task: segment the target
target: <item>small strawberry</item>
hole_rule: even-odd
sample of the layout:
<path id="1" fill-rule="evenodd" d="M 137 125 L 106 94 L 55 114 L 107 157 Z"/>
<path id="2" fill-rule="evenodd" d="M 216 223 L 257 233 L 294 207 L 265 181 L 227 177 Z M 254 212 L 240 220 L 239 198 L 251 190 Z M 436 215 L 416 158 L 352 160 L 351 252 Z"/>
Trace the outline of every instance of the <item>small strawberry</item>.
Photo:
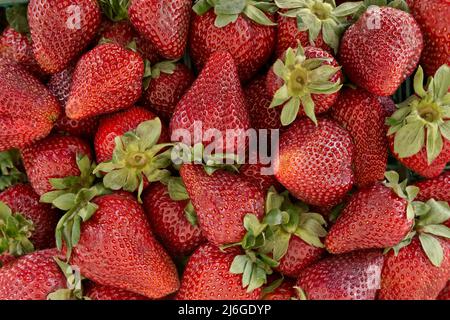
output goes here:
<path id="1" fill-rule="evenodd" d="M 56 73 L 68 67 L 72 60 L 78 56 L 87 46 L 95 36 L 101 22 L 101 14 L 99 4 L 94 0 L 30 0 L 28 7 L 28 17 L 34 52 L 36 58 L 43 70 L 49 73 Z"/>
<path id="2" fill-rule="evenodd" d="M 424 74 L 420 66 L 414 78 L 415 95 L 398 105 L 398 110 L 386 121 L 389 126 L 388 136 L 392 153 L 404 165 L 425 178 L 436 178 L 444 169 L 446 165 L 450 160 L 450 115 L 448 114 L 450 106 L 450 66 L 444 65 L 439 68 L 434 77 L 430 77 L 426 90 L 423 86 Z"/>
<path id="3" fill-rule="evenodd" d="M 116 111 L 130 107 L 138 100 L 142 92 L 142 79 L 144 75 L 144 63 L 139 54 L 115 44 L 110 44 L 106 43 L 98 46 L 83 56 L 78 62 L 73 75 L 73 80 L 69 96 L 66 107 L 66 114 L 71 119 L 78 120 Z"/>
<path id="4" fill-rule="evenodd" d="M 423 180 L 415 184 L 420 190 L 417 199 L 419 201 L 426 201 L 432 198 L 438 201 L 445 201 L 450 202 L 450 171 L 446 171 L 436 178 Z"/>
<path id="5" fill-rule="evenodd" d="M 336 60 L 328 53 L 318 48 L 310 47 L 303 48 L 301 45 L 296 49 L 288 48 L 283 57 L 276 62 L 267 75 L 267 86 L 268 94 L 273 97 L 272 104 L 268 107 L 271 108 L 283 105 L 281 116 L 281 123 L 285 126 L 290 124 L 299 116 L 307 116 L 317 124 L 315 113 L 325 113 L 335 103 L 338 97 L 338 92 L 342 86 L 342 74 Z"/>
<path id="6" fill-rule="evenodd" d="M 269 1 L 261 0 L 251 2 L 243 0 L 230 2 L 226 0 L 213 1 L 209 0 L 198 0 L 193 8 L 195 12 L 191 21 L 191 27 L 189 43 L 191 56 L 197 68 L 202 69 L 214 52 L 221 51 L 228 51 L 236 62 L 241 81 L 249 80 L 270 58 L 275 45 L 276 30 L 271 13 L 276 12 L 276 6 Z"/>
<path id="7" fill-rule="evenodd" d="M 96 284 L 90 284 L 85 290 L 85 296 L 92 300 L 124 300 L 149 300 L 147 297 L 128 291 L 122 289 Z"/>
<path id="8" fill-rule="evenodd" d="M 383 263 L 384 258 L 380 251 L 357 251 L 346 254 L 330 256 L 314 264 L 302 271 L 297 282 L 299 293 L 301 299 L 318 300 L 375 300 L 376 294 L 380 286 Z"/>
<path id="9" fill-rule="evenodd" d="M 437 298 L 437 300 L 450 300 L 450 281 L 449 281 L 444 289 L 442 290 Z"/>

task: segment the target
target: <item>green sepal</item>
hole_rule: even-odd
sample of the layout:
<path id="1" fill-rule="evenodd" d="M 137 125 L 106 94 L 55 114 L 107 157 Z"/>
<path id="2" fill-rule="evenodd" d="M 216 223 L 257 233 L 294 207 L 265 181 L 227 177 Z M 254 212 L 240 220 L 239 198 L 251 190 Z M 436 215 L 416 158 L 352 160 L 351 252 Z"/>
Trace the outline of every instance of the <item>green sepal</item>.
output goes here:
<path id="1" fill-rule="evenodd" d="M 266 285 L 262 291 L 262 296 L 264 296 L 273 292 L 282 284 L 284 280 L 284 276 L 282 274 L 281 277 L 273 281 L 267 286 Z"/>
<path id="2" fill-rule="evenodd" d="M 8 7 L 5 11 L 7 20 L 9 25 L 16 31 L 23 34 L 28 34 L 30 30 L 29 29 L 27 13 L 27 5 L 25 4 L 19 4 L 11 7 Z"/>
<path id="3" fill-rule="evenodd" d="M 128 9 L 130 4 L 130 0 L 99 0 L 99 3 L 103 13 L 104 13 L 106 17 L 108 17 L 111 21 L 116 22 L 129 19 L 128 18 Z"/>
<path id="4" fill-rule="evenodd" d="M 405 247 L 409 245 L 416 234 L 416 231 L 412 231 L 406 235 L 405 238 L 396 245 L 392 247 L 387 248 L 384 250 L 384 254 L 388 253 L 391 249 L 392 250 L 394 251 L 394 255 L 397 256 L 400 250 Z"/>
<path id="5" fill-rule="evenodd" d="M 193 226 L 198 226 L 198 217 L 196 213 L 195 209 L 192 203 L 192 201 L 189 201 L 186 205 L 184 209 L 185 216 L 189 223 Z"/>
<path id="6" fill-rule="evenodd" d="M 27 178 L 25 174 L 19 171 L 18 167 L 20 163 L 20 155 L 19 151 L 15 149 L 11 149 L 11 150 L 0 152 L 0 192 L 7 188 L 17 183 L 26 182 Z"/>
<path id="7" fill-rule="evenodd" d="M 425 233 L 421 233 L 420 235 L 419 233 L 419 238 L 422 248 L 424 251 L 426 255 L 432 264 L 437 267 L 440 267 L 444 257 L 444 254 L 443 249 L 438 239 L 435 237 L 429 234 Z"/>
<path id="8" fill-rule="evenodd" d="M 65 276 L 67 280 L 67 288 L 57 290 L 51 293 L 47 296 L 47 300 L 91 300 L 83 295 L 83 287 L 82 282 L 84 278 L 80 273 L 78 269 L 76 269 L 67 263 L 64 262 L 55 256 L 54 259 Z"/>

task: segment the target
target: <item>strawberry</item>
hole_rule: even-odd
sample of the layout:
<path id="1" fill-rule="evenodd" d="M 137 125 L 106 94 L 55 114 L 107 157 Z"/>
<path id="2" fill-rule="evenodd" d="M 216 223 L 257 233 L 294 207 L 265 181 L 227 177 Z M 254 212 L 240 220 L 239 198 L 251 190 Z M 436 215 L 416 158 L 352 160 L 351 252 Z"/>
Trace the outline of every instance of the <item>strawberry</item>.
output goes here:
<path id="1" fill-rule="evenodd" d="M 363 89 L 358 89 L 345 88 L 341 93 L 337 101 L 333 106 L 331 110 L 331 116 L 335 120 L 351 134 L 355 146 L 354 153 L 354 165 L 355 181 L 358 186 L 367 186 L 383 179 L 388 157 L 388 146 L 385 134 L 385 109 L 379 101 L 377 97 L 369 93 Z"/>
<path id="2" fill-rule="evenodd" d="M 450 66 L 444 65 L 439 68 L 434 77 L 430 77 L 427 87 L 423 87 L 424 74 L 420 66 L 414 78 L 415 95 L 398 105 L 398 110 L 386 121 L 390 127 L 388 132 L 389 144 L 393 155 L 405 166 L 422 176 L 428 178 L 437 177 L 444 169 L 446 165 L 450 160 L 450 116 L 448 112 L 450 97 Z"/>
<path id="3" fill-rule="evenodd" d="M 0 108 L 0 150 L 3 151 L 12 148 L 19 148 L 45 137 L 50 133 L 55 122 L 58 118 L 60 114 L 60 107 L 57 101 L 45 87 L 35 78 L 18 65 L 9 63 L 5 60 L 0 58 L 0 101 L 2 101 Z"/>
<path id="4" fill-rule="evenodd" d="M 263 289 L 263 293 L 261 299 L 264 300 L 290 300 L 296 297 L 296 290 L 294 289 L 295 283 L 295 281 L 291 279 L 284 279 L 281 284 L 274 289 L 269 292 L 267 292 L 266 288 Z"/>
<path id="5" fill-rule="evenodd" d="M 378 99 L 382 106 L 384 111 L 385 117 L 390 117 L 397 109 L 396 105 L 392 98 L 390 97 L 378 97 Z"/>
<path id="6" fill-rule="evenodd" d="M 143 205 L 150 222 L 152 229 L 172 256 L 184 256 L 193 252 L 205 240 L 200 229 L 197 225 L 192 225 L 186 216 L 187 206 L 189 202 L 187 193 L 182 183 L 180 178 L 173 178 L 180 187 L 175 194 L 173 190 L 173 183 L 169 182 L 169 188 L 161 183 L 155 183 L 150 186 L 143 197 Z"/>
<path id="7" fill-rule="evenodd" d="M 48 73 L 56 73 L 68 67 L 72 60 L 78 56 L 87 46 L 95 36 L 101 22 L 101 14 L 99 4 L 94 0 L 30 0 L 28 7 L 28 17 L 31 35 L 33 42 L 33 50 L 36 58 L 42 69 Z"/>
<path id="8" fill-rule="evenodd" d="M 191 9 L 192 1 L 188 0 L 171 0 L 173 1 L 157 0 L 150 1 L 142 0 L 130 0 L 128 12 L 130 21 L 139 33 L 151 42 L 160 55 L 168 59 L 178 59 L 182 57 L 185 49 L 188 37 L 190 15 Z M 147 22 L 152 21 L 152 23 Z"/>
<path id="9" fill-rule="evenodd" d="M 147 297 L 131 292 L 125 290 L 103 285 L 95 284 L 91 284 L 86 288 L 85 292 L 85 296 L 93 300 L 149 300 Z"/>
<path id="10" fill-rule="evenodd" d="M 227 129 L 233 129 L 235 132 L 241 130 L 245 132 L 250 126 L 250 121 L 244 95 L 237 74 L 236 66 L 231 55 L 225 52 L 218 52 L 213 54 L 197 79 L 180 101 L 176 107 L 170 124 L 170 128 L 172 135 L 172 139 L 177 139 L 182 138 L 177 135 L 182 129 L 187 130 L 191 133 L 191 142 L 182 141 L 190 146 L 203 142 L 206 146 L 211 142 L 206 139 L 200 139 L 194 136 L 194 122 L 201 122 L 204 132 L 211 128 L 220 131 L 225 139 Z M 231 152 L 230 149 L 236 150 L 239 143 L 239 137 L 235 137 L 233 146 L 229 140 L 225 146 L 225 141 L 215 141 L 215 146 L 220 147 L 221 143 L 226 150 Z"/>
<path id="11" fill-rule="evenodd" d="M 258 162 L 254 164 L 248 163 L 242 165 L 239 169 L 240 174 L 253 180 L 260 188 L 263 192 L 267 192 L 270 187 L 273 186 L 277 189 L 281 189 L 280 183 L 278 182 L 273 174 L 267 174 L 262 170 L 268 170 L 269 168 L 258 161 Z"/>
<path id="12" fill-rule="evenodd" d="M 421 62 L 426 74 L 431 76 L 435 74 L 439 67 L 444 64 L 450 65 L 450 58 L 448 53 L 450 50 L 449 40 L 450 34 L 448 27 L 450 24 L 450 19 L 448 13 L 450 9 L 450 3 L 445 0 L 424 0 L 420 1 L 416 1 L 410 5 L 410 10 L 418 24 L 423 34 L 424 42 L 424 49 L 421 58 Z"/>
<path id="13" fill-rule="evenodd" d="M 339 60 L 347 77 L 357 85 L 376 95 L 383 96 L 388 96 L 393 94 L 404 80 L 413 72 L 419 61 L 423 46 L 423 41 L 419 26 L 411 15 L 395 8 L 372 6 L 358 19 L 358 21 L 347 29 L 342 38 L 339 51 Z"/>
<path id="14" fill-rule="evenodd" d="M 247 292 L 242 285 L 240 276 L 229 271 L 234 258 L 239 251 L 235 250 L 223 252 L 216 247 L 210 244 L 205 244 L 198 248 L 189 259 L 183 275 L 180 289 L 176 296 L 176 300 L 256 300 L 260 298 L 261 293 L 261 289 L 256 289 L 251 292 Z"/>
<path id="15" fill-rule="evenodd" d="M 426 201 L 432 198 L 439 201 L 445 201 L 450 202 L 450 171 L 444 171 L 441 175 L 437 177 L 432 179 L 428 179 L 418 182 L 415 184 L 420 190 L 418 195 L 417 200 L 422 201 Z"/>
<path id="16" fill-rule="evenodd" d="M 174 63 L 170 61 L 164 61 L 151 66 L 152 73 L 148 88 L 144 95 L 144 100 L 148 106 L 153 111 L 166 121 L 170 121 L 175 108 L 180 99 L 191 86 L 195 79 L 193 72 L 182 63 Z"/>
<path id="17" fill-rule="evenodd" d="M 78 63 L 74 72 L 72 85 L 66 107 L 66 114 L 71 119 L 78 120 L 116 111 L 130 107 L 138 100 L 142 92 L 142 79 L 144 75 L 144 63 L 139 54 L 115 44 L 104 44 L 96 47 L 81 58 Z"/>
<path id="18" fill-rule="evenodd" d="M 324 259 L 303 270 L 299 277 L 297 282 L 300 298 L 312 300 L 375 300 L 377 290 L 380 286 L 383 263 L 384 258 L 380 251 L 357 251 L 341 255 L 335 255 Z"/>
<path id="19" fill-rule="evenodd" d="M 268 1 L 262 0 L 250 2 L 246 1 L 234 1 L 230 4 L 225 0 L 216 1 L 206 0 L 198 0 L 193 8 L 195 12 L 191 21 L 191 29 L 189 39 L 191 57 L 198 69 L 202 69 L 215 51 L 228 51 L 236 62 L 241 81 L 249 80 L 270 58 L 275 45 L 276 35 L 276 30 L 271 13 L 276 12 L 276 7 Z"/>
<path id="20" fill-rule="evenodd" d="M 449 281 L 444 289 L 442 290 L 437 298 L 437 300 L 450 300 L 450 281 Z"/>
<path id="21" fill-rule="evenodd" d="M 53 189 L 54 187 L 49 179 L 56 178 L 62 178 L 79 175 L 80 171 L 76 160 L 78 155 L 91 158 L 91 153 L 90 146 L 84 141 L 79 138 L 70 136 L 53 135 L 47 138 L 27 147 L 22 150 L 22 156 L 27 175 L 31 185 L 37 194 L 41 195 Z M 82 168 L 87 171 L 91 168 Z"/>
<path id="22" fill-rule="evenodd" d="M 268 93 L 273 99 L 269 108 L 271 108 L 283 105 L 281 116 L 281 123 L 285 126 L 289 125 L 296 119 L 297 115 L 302 116 L 306 115 L 317 124 L 315 113 L 325 113 L 336 102 L 343 78 L 339 67 L 335 59 L 328 53 L 318 48 L 310 47 L 304 49 L 300 46 L 296 49 L 288 48 L 284 56 L 276 62 L 267 75 L 267 87 Z"/>
<path id="23" fill-rule="evenodd" d="M 330 119 L 319 119 L 317 127 L 310 119 L 302 119 L 297 121 L 281 135 L 279 155 L 275 158 L 275 175 L 278 181 L 289 190 L 293 196 L 309 204 L 317 206 L 332 206 L 338 204 L 352 187 L 354 182 L 354 176 L 352 170 L 353 150 L 354 148 L 350 134 Z"/>

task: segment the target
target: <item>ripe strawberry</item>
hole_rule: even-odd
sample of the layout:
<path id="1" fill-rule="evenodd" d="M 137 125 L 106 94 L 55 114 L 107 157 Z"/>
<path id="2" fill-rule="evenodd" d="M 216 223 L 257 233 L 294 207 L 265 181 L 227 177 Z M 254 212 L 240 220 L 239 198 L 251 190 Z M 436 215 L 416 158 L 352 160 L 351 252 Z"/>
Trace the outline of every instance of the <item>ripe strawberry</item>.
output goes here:
<path id="1" fill-rule="evenodd" d="M 343 127 L 351 134 L 355 146 L 354 153 L 354 163 L 355 183 L 359 186 L 367 186 L 384 179 L 388 155 L 388 149 L 387 140 L 385 134 L 385 109 L 379 101 L 377 97 L 362 89 L 357 89 L 345 88 L 341 93 L 337 101 L 333 106 L 331 110 L 331 116 Z"/>
<path id="2" fill-rule="evenodd" d="M 53 187 L 49 179 L 56 178 L 63 178 L 71 176 L 76 176 L 80 174 L 80 170 L 77 165 L 77 155 L 86 156 L 91 157 L 91 153 L 90 146 L 84 141 L 79 138 L 70 136 L 53 135 L 25 148 L 21 152 L 26 172 L 31 185 L 38 195 L 42 195 L 47 192 L 51 191 Z"/>
<path id="3" fill-rule="evenodd" d="M 413 72 L 420 58 L 423 46 L 423 41 L 419 26 L 412 16 L 407 13 L 394 8 L 371 6 L 359 19 L 356 23 L 349 27 L 342 38 L 339 51 L 339 60 L 345 73 L 352 82 L 372 93 L 381 96 L 388 96 L 393 94 L 404 80 Z"/>
<path id="4" fill-rule="evenodd" d="M 197 121 L 201 123 L 203 130 L 214 129 L 220 131 L 225 139 L 227 129 L 240 130 L 246 131 L 250 126 L 250 121 L 244 95 L 238 78 L 235 64 L 231 55 L 225 52 L 218 52 L 213 54 L 197 79 L 192 86 L 179 102 L 176 108 L 171 121 L 170 127 L 172 135 L 176 135 L 172 139 L 179 139 L 182 137 L 176 136 L 178 130 L 182 129 L 187 130 L 192 134 L 190 142 L 183 141 L 185 144 L 192 145 L 203 142 L 204 145 L 208 145 L 212 139 L 204 141 L 194 136 L 194 123 Z M 239 142 L 237 136 L 233 145 L 224 141 L 215 141 L 215 146 L 218 147 L 222 144 L 224 149 L 229 151 L 233 147 L 235 151 Z"/>
<path id="5" fill-rule="evenodd" d="M 9 63 L 5 60 L 0 58 L 0 101 L 3 101 L 0 105 L 0 150 L 3 151 L 12 148 L 19 148 L 45 137 L 50 133 L 54 123 L 58 118 L 60 114 L 60 107 L 58 103 L 45 86 L 18 65 Z"/>
<path id="6" fill-rule="evenodd" d="M 296 290 L 294 289 L 295 283 L 296 282 L 292 279 L 284 279 L 282 283 L 279 286 L 267 293 L 265 293 L 266 289 L 267 288 L 263 289 L 261 300 L 290 300 L 296 297 Z"/>
<path id="7" fill-rule="evenodd" d="M 392 98 L 390 97 L 378 97 L 378 99 L 382 106 L 384 111 L 385 117 L 390 117 L 397 109 L 396 105 Z"/>
<path id="8" fill-rule="evenodd" d="M 104 44 L 98 46 L 86 54 L 79 60 L 73 75 L 73 80 L 68 101 L 66 107 L 66 114 L 71 119 L 78 120 L 102 114 L 109 113 L 130 107 L 138 100 L 142 92 L 142 80 L 144 73 L 144 63 L 141 57 L 136 53 L 130 50 L 125 49 L 116 44 Z"/>
<path id="9" fill-rule="evenodd" d="M 205 240 L 200 229 L 197 225 L 193 226 L 186 216 L 185 210 L 189 200 L 175 201 L 180 198 L 172 199 L 173 195 L 169 193 L 170 188 L 160 183 L 154 183 L 147 190 L 143 197 L 143 205 L 150 222 L 152 229 L 172 256 L 186 256 L 193 252 Z M 185 190 L 182 194 L 186 194 L 186 198 L 188 197 Z"/>
<path id="10" fill-rule="evenodd" d="M 265 194 L 272 185 L 278 190 L 282 187 L 273 174 L 274 173 L 268 174 L 263 170 L 269 170 L 268 166 L 264 165 L 260 162 L 253 164 L 247 163 L 242 165 L 239 169 L 240 174 L 253 180 L 260 189 L 261 189 Z"/>
<path id="11" fill-rule="evenodd" d="M 418 182 L 415 184 L 420 190 L 417 199 L 419 201 L 426 201 L 432 198 L 439 201 L 445 201 L 450 202 L 450 171 L 444 171 L 441 175 L 437 177 L 432 179 L 428 179 Z"/>
<path id="12" fill-rule="evenodd" d="M 440 66 L 444 64 L 450 65 L 450 57 L 448 53 L 450 52 L 450 47 L 449 43 L 450 31 L 448 27 L 450 24 L 450 18 L 448 14 L 450 7 L 450 3 L 445 0 L 421 0 L 410 4 L 410 10 L 418 24 L 423 34 L 424 42 L 424 49 L 421 58 L 421 63 L 427 75 L 433 76 Z"/>
<path id="13" fill-rule="evenodd" d="M 99 4 L 94 0 L 30 0 L 28 7 L 28 17 L 31 35 L 33 42 L 33 48 L 36 59 L 43 70 L 49 73 L 56 73 L 68 67 L 72 60 L 78 56 L 86 47 L 95 36 L 101 22 L 101 14 Z"/>
<path id="14" fill-rule="evenodd" d="M 444 289 L 442 290 L 437 298 L 437 300 L 450 300 L 450 281 L 449 281 Z"/>
<path id="15" fill-rule="evenodd" d="M 113 287 L 96 284 L 92 283 L 86 288 L 85 292 L 85 296 L 93 300 L 150 300 L 146 297 L 129 291 Z"/>
<path id="16" fill-rule="evenodd" d="M 180 99 L 191 86 L 195 79 L 193 72 L 182 63 L 175 63 L 168 61 L 164 61 L 152 66 L 152 74 L 148 89 L 144 94 L 144 100 L 148 106 L 152 110 L 159 116 L 166 121 L 170 121 L 175 108 Z"/>
<path id="17" fill-rule="evenodd" d="M 298 279 L 297 285 L 301 291 L 301 298 L 313 300 L 375 300 L 376 293 L 380 286 L 383 263 L 384 258 L 380 251 L 357 251 L 341 255 L 331 256 L 322 260 L 303 270 Z"/>
<path id="18" fill-rule="evenodd" d="M 266 81 L 268 93 L 273 98 L 270 108 L 283 105 L 281 116 L 281 123 L 285 126 L 290 124 L 296 119 L 297 115 L 302 116 L 306 115 L 316 123 L 317 122 L 315 113 L 323 113 L 329 110 L 332 105 L 336 102 L 343 78 L 339 67 L 332 55 L 318 48 L 310 47 L 303 49 L 300 45 L 297 49 L 288 48 L 285 54 L 281 59 L 277 60 L 273 67 L 269 70 Z"/>
<path id="19" fill-rule="evenodd" d="M 188 0 L 174 0 L 170 1 L 158 0 L 151 1 L 141 0 L 131 0 L 128 12 L 130 21 L 139 33 L 152 43 L 160 55 L 168 59 L 178 59 L 182 57 L 185 49 L 188 37 L 190 15 L 191 9 L 192 1 Z M 152 21 L 152 23 L 147 22 Z"/>
<path id="20" fill-rule="evenodd" d="M 191 29 L 189 39 L 191 57 L 198 69 L 202 69 L 214 52 L 221 51 L 228 51 L 236 62 L 241 81 L 249 80 L 270 58 L 275 45 L 276 31 L 271 13 L 276 10 L 276 6 L 258 1 L 251 3 L 240 1 L 228 6 L 223 2 L 214 3 L 206 0 L 198 0 L 193 8 L 195 12 L 191 21 Z M 263 8 L 264 12 L 258 8 Z"/>
<path id="21" fill-rule="evenodd" d="M 450 93 L 450 66 L 442 65 L 424 89 L 423 85 L 424 75 L 420 66 L 414 78 L 414 88 L 416 93 L 398 106 L 400 108 L 386 121 L 390 127 L 388 133 L 389 145 L 394 156 L 405 166 L 422 176 L 428 178 L 437 177 L 444 169 L 446 165 L 450 160 L 450 133 L 448 129 L 450 118 L 446 111 L 449 105 Z"/>
<path id="22" fill-rule="evenodd" d="M 229 271 L 234 258 L 239 251 L 237 250 L 230 250 L 225 253 L 220 250 L 216 247 L 210 244 L 205 244 L 197 249 L 190 258 L 185 269 L 182 280 L 180 289 L 176 296 L 176 300 L 256 300 L 260 298 L 261 292 L 261 288 L 248 292 L 243 287 L 240 276 Z"/>
<path id="23" fill-rule="evenodd" d="M 338 204 L 352 187 L 354 182 L 354 176 L 352 170 L 353 151 L 354 147 L 349 133 L 330 119 L 319 119 L 318 126 L 308 119 L 302 119 L 297 121 L 281 135 L 279 154 L 276 159 L 275 170 L 275 176 L 290 192 L 295 197 L 309 204 L 317 206 L 328 206 Z"/>

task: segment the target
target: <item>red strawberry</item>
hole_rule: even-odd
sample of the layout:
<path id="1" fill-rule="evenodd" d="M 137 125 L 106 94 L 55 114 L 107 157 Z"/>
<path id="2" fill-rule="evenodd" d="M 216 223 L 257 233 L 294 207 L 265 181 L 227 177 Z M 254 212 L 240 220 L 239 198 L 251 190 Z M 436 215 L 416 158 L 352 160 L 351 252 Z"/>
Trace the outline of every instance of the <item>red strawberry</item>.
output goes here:
<path id="1" fill-rule="evenodd" d="M 186 129 L 192 134 L 190 142 L 183 141 L 185 144 L 192 145 L 203 142 L 206 146 L 212 141 L 205 139 L 201 140 L 194 136 L 194 122 L 200 121 L 204 131 L 210 129 L 214 129 L 220 131 L 225 139 L 227 129 L 240 130 L 246 131 L 250 126 L 250 122 L 244 95 L 238 78 L 235 64 L 231 55 L 225 52 L 218 52 L 212 55 L 202 72 L 189 90 L 183 97 L 178 104 L 173 115 L 170 126 L 173 138 L 178 139 L 182 137 L 176 136 L 178 130 Z M 225 145 L 225 141 L 215 141 L 216 148 L 222 143 L 228 152 L 232 147 L 235 151 L 239 142 L 238 142 L 236 137 L 233 145 Z"/>
<path id="2" fill-rule="evenodd" d="M 144 100 L 148 106 L 159 116 L 169 122 L 177 104 L 185 93 L 191 86 L 195 78 L 193 72 L 180 62 L 175 64 L 169 61 L 164 62 L 161 62 L 151 67 L 152 73 L 148 88 L 144 95 Z"/>
<path id="3" fill-rule="evenodd" d="M 420 58 L 423 46 L 423 40 L 418 24 L 410 14 L 394 8 L 371 6 L 359 19 L 356 23 L 348 28 L 341 41 L 339 53 L 339 60 L 346 74 L 352 82 L 372 93 L 381 96 L 388 96 L 393 94 L 404 80 L 413 72 Z"/>
<path id="4" fill-rule="evenodd" d="M 345 88 L 341 93 L 337 101 L 333 106 L 331 110 L 331 116 L 351 134 L 355 146 L 354 159 L 354 165 L 355 181 L 358 186 L 367 186 L 378 181 L 383 180 L 387 162 L 388 154 L 388 149 L 387 140 L 385 134 L 385 109 L 379 101 L 377 97 L 362 89 L 357 89 Z"/>
<path id="5" fill-rule="evenodd" d="M 392 98 L 390 97 L 378 97 L 378 99 L 382 106 L 383 106 L 385 117 L 390 117 L 397 109 L 396 105 Z"/>
<path id="6" fill-rule="evenodd" d="M 381 280 L 381 275 L 384 258 L 380 251 L 356 251 L 347 254 L 331 256 L 322 260 L 303 270 L 298 279 L 297 285 L 301 291 L 302 298 L 306 298 L 312 300 L 375 300 L 376 293 L 380 286 Z"/>
<path id="7" fill-rule="evenodd" d="M 261 289 L 257 289 L 250 292 L 243 288 L 240 274 L 234 274 L 229 271 L 234 258 L 239 251 L 235 250 L 225 253 L 221 251 L 216 247 L 210 244 L 205 244 L 196 250 L 189 260 L 183 275 L 180 289 L 176 296 L 176 300 L 259 300 L 261 293 Z"/>
<path id="8" fill-rule="evenodd" d="M 154 183 L 148 189 L 143 197 L 144 207 L 153 230 L 169 252 L 174 256 L 184 256 L 190 254 L 205 240 L 199 227 L 191 224 L 186 217 L 185 208 L 189 200 L 176 201 L 172 199 L 166 186 L 160 183 Z"/>
<path id="9" fill-rule="evenodd" d="M 445 201 L 450 202 L 450 171 L 446 171 L 437 177 L 432 179 L 428 179 L 418 182 L 415 184 L 420 190 L 419 194 L 417 198 L 418 201 L 426 201 L 432 198 L 439 201 Z"/>
<path id="10" fill-rule="evenodd" d="M 168 59 L 177 59 L 181 58 L 184 52 L 188 38 L 189 24 L 192 1 L 188 0 L 174 0 L 170 1 L 160 0 L 154 0 L 150 1 L 142 0 L 131 0 L 130 6 L 128 11 L 129 15 L 129 19 L 139 33 L 152 43 L 160 55 Z"/>
<path id="11" fill-rule="evenodd" d="M 424 74 L 420 66 L 414 78 L 414 86 L 416 94 L 412 96 L 398 106 L 400 108 L 386 121 L 390 127 L 388 132 L 390 148 L 394 156 L 405 166 L 422 176 L 428 178 L 437 177 L 444 169 L 446 165 L 450 160 L 450 132 L 448 128 L 450 121 L 450 117 L 447 112 L 450 95 L 450 67 L 444 64 L 438 70 L 427 86 L 423 87 Z"/>
<path id="12" fill-rule="evenodd" d="M 91 284 L 86 288 L 85 292 L 85 296 L 93 300 L 149 300 L 147 297 L 127 291 L 122 289 L 96 284 Z"/>
<path id="13" fill-rule="evenodd" d="M 330 119 L 319 119 L 317 127 L 307 118 L 296 122 L 281 135 L 279 156 L 276 158 L 275 173 L 276 178 L 297 198 L 309 204 L 319 206 L 337 205 L 352 187 L 354 182 L 354 178 L 352 170 L 353 150 L 354 149 L 350 134 Z"/>
<path id="14" fill-rule="evenodd" d="M 53 188 L 49 180 L 52 178 L 62 178 L 79 175 L 80 171 L 77 165 L 77 155 L 86 156 L 91 157 L 91 153 L 90 146 L 80 138 L 69 136 L 54 135 L 47 138 L 27 147 L 22 150 L 22 157 L 29 181 L 37 194 L 41 195 L 52 190 Z"/>
<path id="15" fill-rule="evenodd" d="M 239 169 L 240 174 L 253 180 L 260 188 L 264 193 L 267 192 L 270 187 L 273 186 L 277 189 L 282 189 L 280 184 L 272 173 L 269 174 L 264 171 L 266 170 L 270 170 L 269 166 L 264 165 L 260 162 L 254 164 L 247 163 L 242 165 Z"/>
<path id="16" fill-rule="evenodd" d="M 444 289 L 442 290 L 437 298 L 437 300 L 450 300 L 450 281 L 449 281 Z"/>
<path id="17" fill-rule="evenodd" d="M 284 279 L 282 283 L 272 291 L 264 294 L 265 289 L 263 291 L 262 300 L 290 300 L 296 297 L 296 290 L 294 289 L 295 283 L 295 281 L 291 279 Z"/>
<path id="18" fill-rule="evenodd" d="M 215 4 L 214 10 L 212 10 L 211 1 L 200 0 L 195 4 L 194 9 L 195 13 L 191 21 L 190 42 L 190 50 L 191 56 L 197 68 L 202 69 L 214 52 L 221 51 L 228 51 L 236 62 L 240 79 L 243 81 L 249 80 L 270 58 L 275 45 L 276 33 L 276 29 L 272 20 L 272 16 L 263 12 L 256 7 L 257 4 L 261 5 L 262 1 L 256 1 L 259 3 L 245 3 L 243 7 L 234 2 L 231 6 L 221 3 Z M 266 8 L 267 12 L 273 12 L 275 8 L 267 8 L 270 4 L 263 4 Z M 250 14 L 249 12 L 258 12 L 258 16 Z"/>
<path id="19" fill-rule="evenodd" d="M 0 58 L 0 101 L 3 101 L 0 105 L 0 150 L 3 151 L 12 148 L 19 148 L 45 137 L 50 133 L 54 123 L 58 118 L 60 114 L 60 107 L 58 103 L 45 86 L 18 65 L 9 63 L 5 60 Z"/>
<path id="20" fill-rule="evenodd" d="M 144 73 L 144 64 L 142 59 L 139 54 L 115 44 L 104 44 L 98 46 L 86 54 L 79 60 L 73 75 L 73 80 L 69 97 L 66 107 L 66 114 L 71 119 L 78 120 L 116 111 L 130 107 L 138 100 L 142 92 L 142 80 Z"/>
<path id="21" fill-rule="evenodd" d="M 80 54 L 95 36 L 101 22 L 101 15 L 100 8 L 96 0 L 30 0 L 28 7 L 28 17 L 34 52 L 36 58 L 43 70 L 49 73 L 55 73 L 61 71 L 69 66 L 70 62 Z"/>

